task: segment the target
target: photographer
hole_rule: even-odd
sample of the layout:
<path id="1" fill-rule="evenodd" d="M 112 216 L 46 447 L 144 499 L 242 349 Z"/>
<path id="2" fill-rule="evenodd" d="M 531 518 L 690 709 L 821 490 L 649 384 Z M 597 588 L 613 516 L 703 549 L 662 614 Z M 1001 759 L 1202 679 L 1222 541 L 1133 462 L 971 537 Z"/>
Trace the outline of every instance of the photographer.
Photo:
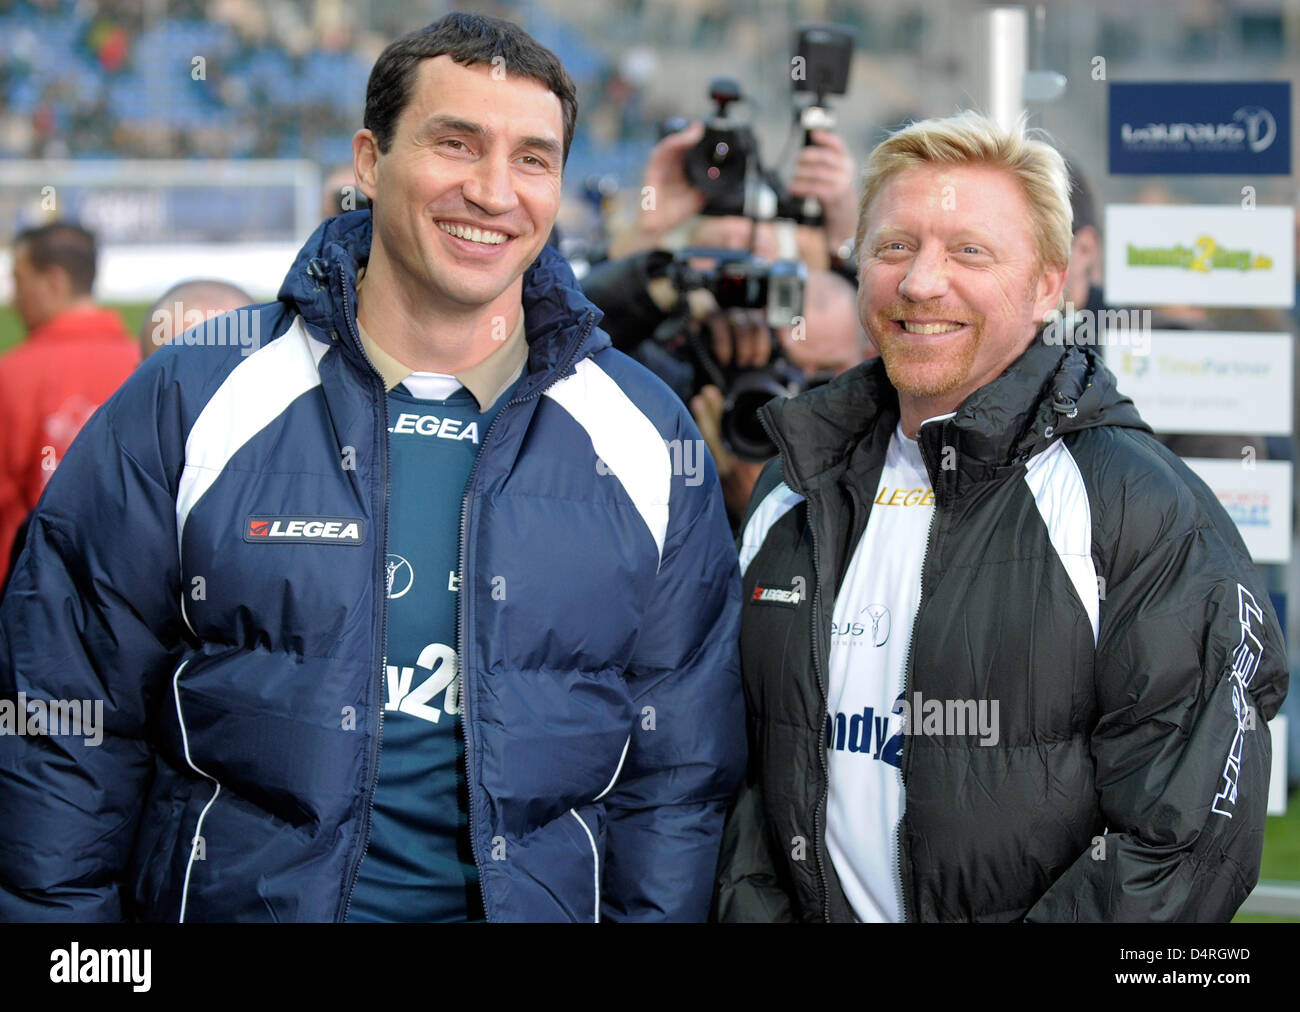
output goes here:
<path id="1" fill-rule="evenodd" d="M 788 362 L 801 373 L 808 387 L 820 385 L 878 353 L 868 340 L 857 318 L 856 288 L 838 272 L 810 270 L 805 289 L 805 318 L 801 329 L 777 328 L 782 353 Z M 748 460 L 731 453 L 724 444 L 722 431 L 725 397 L 718 387 L 710 384 L 704 386 L 690 401 L 691 412 L 713 456 L 723 491 L 728 513 L 736 530 L 765 462 Z M 732 327 L 732 333 L 752 334 L 752 328 Z"/>
<path id="2" fill-rule="evenodd" d="M 819 201 L 825 218 L 822 226 L 797 225 L 798 257 L 811 267 L 825 267 L 843 261 L 846 243 L 855 235 L 857 220 L 856 165 L 843 140 L 830 130 L 811 130 L 811 143 L 801 149 L 787 191 L 795 198 L 813 197 Z M 610 260 L 663 248 L 672 232 L 702 212 L 706 197 L 688 181 L 684 163 L 686 152 L 702 140 L 705 125 L 697 121 L 685 129 L 666 135 L 652 150 L 643 178 L 641 208 L 634 221 L 612 240 Z M 753 230 L 753 252 L 769 259 L 777 258 L 776 227 L 769 221 L 756 222 L 740 216 L 718 216 L 707 219 L 710 229 L 730 235 L 732 241 L 700 244 L 743 248 L 739 243 L 749 244 L 748 233 Z"/>
<path id="3" fill-rule="evenodd" d="M 700 143 L 705 125 L 697 123 L 665 136 L 653 150 L 645 172 L 638 220 L 611 243 L 612 259 L 594 267 L 583 281 L 584 292 L 606 313 L 603 325 L 618 347 L 642 361 L 688 401 L 717 462 L 730 510 L 738 517 L 767 450 L 758 448 L 766 439 L 753 423 L 755 443 L 739 454 L 732 453 L 725 432 L 726 395 L 722 378 L 709 373 L 770 369 L 776 376 L 775 395 L 784 373 L 789 393 L 798 392 L 818 366 L 806 370 L 795 362 L 805 348 L 827 342 L 845 362 L 831 374 L 863 358 L 862 337 L 853 304 L 852 268 L 837 261 L 846 244 L 830 237 L 851 236 L 856 225 L 855 165 L 842 140 L 829 131 L 813 130 L 800 154 L 785 200 L 787 205 L 814 196 L 821 206 L 825 227 L 706 213 L 707 196 L 689 181 L 685 162 L 689 151 Z M 680 291 L 671 276 L 675 258 L 663 249 L 689 223 L 689 246 L 746 252 L 765 261 L 798 260 L 812 273 L 801 312 L 824 323 L 798 327 L 799 340 L 790 340 L 791 327 L 770 328 L 761 309 L 721 307 L 706 289 Z M 690 352 L 693 338 L 708 343 L 711 355 Z M 707 258 L 690 258 L 690 265 L 706 270 L 715 264 Z M 834 263 L 845 272 L 837 276 L 824 269 Z"/>

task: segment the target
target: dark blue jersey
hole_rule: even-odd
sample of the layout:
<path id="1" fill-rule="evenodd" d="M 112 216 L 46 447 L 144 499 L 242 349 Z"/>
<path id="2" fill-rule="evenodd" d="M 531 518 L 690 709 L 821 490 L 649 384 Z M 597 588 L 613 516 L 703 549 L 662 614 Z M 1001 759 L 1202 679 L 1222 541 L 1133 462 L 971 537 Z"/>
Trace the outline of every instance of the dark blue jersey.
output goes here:
<path id="1" fill-rule="evenodd" d="M 478 876 L 468 840 L 463 731 L 460 722 L 457 634 L 460 515 L 465 488 L 486 431 L 514 388 L 501 395 L 486 412 L 480 412 L 474 396 L 463 386 L 445 400 L 417 399 L 401 383 L 388 394 L 391 467 L 387 557 L 386 694 L 380 766 L 369 841 L 349 910 L 350 921 L 460 921 L 483 918 Z"/>

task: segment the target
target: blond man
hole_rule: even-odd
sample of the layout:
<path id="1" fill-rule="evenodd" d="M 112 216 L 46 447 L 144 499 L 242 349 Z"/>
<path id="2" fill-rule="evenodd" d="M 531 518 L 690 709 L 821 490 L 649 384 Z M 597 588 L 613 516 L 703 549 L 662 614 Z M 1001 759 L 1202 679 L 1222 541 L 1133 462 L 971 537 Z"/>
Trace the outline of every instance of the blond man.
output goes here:
<path id="1" fill-rule="evenodd" d="M 1052 343 L 1042 324 L 1059 305 L 1069 260 L 1071 217 L 1066 167 L 1047 142 L 970 113 L 909 125 L 874 149 L 864 175 L 858 235 L 860 316 L 880 356 L 819 389 L 763 409 L 782 455 L 766 469 L 750 501 L 740 551 L 745 593 L 741 645 L 751 743 L 750 771 L 725 830 L 715 909 L 720 920 L 992 921 L 1228 920 L 1258 877 L 1270 761 L 1269 719 L 1285 695 L 1288 678 L 1282 636 L 1266 591 L 1236 530 L 1208 488 L 1156 440 L 1093 349 Z"/>

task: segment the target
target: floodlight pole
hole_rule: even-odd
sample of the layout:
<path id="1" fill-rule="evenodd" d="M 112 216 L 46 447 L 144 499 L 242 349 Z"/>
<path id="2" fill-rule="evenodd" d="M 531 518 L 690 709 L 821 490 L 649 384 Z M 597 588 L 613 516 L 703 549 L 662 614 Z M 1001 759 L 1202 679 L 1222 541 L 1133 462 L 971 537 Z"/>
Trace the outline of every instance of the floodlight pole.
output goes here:
<path id="1" fill-rule="evenodd" d="M 1028 64 L 1028 16 L 1024 7 L 1001 6 L 982 10 L 976 16 L 976 43 L 974 50 L 977 55 L 973 92 L 979 108 L 1003 128 L 1011 128 L 1025 110 L 1024 82 Z"/>

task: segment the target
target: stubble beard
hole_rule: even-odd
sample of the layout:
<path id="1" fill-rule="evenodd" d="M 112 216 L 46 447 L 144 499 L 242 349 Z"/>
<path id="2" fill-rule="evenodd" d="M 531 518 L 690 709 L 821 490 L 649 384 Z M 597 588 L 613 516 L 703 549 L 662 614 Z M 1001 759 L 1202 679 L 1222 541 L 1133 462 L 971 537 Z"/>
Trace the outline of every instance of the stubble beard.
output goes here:
<path id="1" fill-rule="evenodd" d="M 982 335 L 982 320 L 971 321 L 971 335 L 958 347 L 945 349 L 939 353 L 909 341 L 906 336 L 895 336 L 887 319 L 880 319 L 875 334 L 869 335 L 882 356 L 890 383 L 901 393 L 914 397 L 929 398 L 940 396 L 960 387 L 970 376 Z"/>

